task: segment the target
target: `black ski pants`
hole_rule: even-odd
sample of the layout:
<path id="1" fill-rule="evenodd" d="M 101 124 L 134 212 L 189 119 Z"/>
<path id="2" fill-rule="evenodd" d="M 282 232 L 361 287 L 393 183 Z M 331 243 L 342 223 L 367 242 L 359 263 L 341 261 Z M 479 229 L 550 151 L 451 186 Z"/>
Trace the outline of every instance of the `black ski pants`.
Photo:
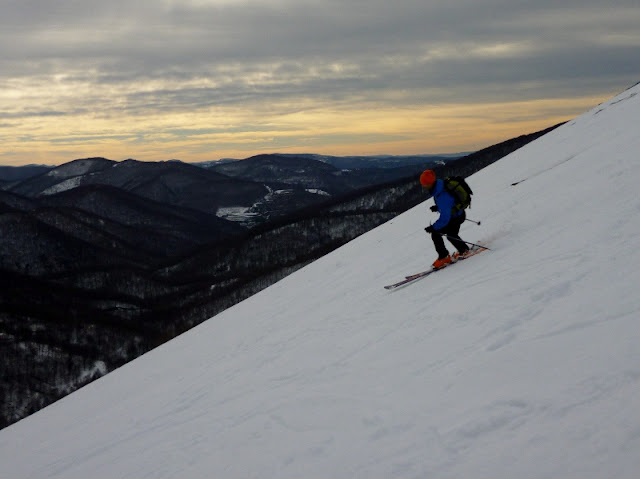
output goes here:
<path id="1" fill-rule="evenodd" d="M 432 239 L 439 258 L 444 258 L 449 255 L 449 253 L 444 243 L 444 239 L 443 235 L 446 235 L 451 243 L 460 253 L 464 253 L 469 249 L 466 243 L 461 240 L 459 236 L 459 230 L 466 217 L 464 210 L 463 213 L 457 217 L 451 218 L 448 224 L 443 228 L 431 234 Z"/>

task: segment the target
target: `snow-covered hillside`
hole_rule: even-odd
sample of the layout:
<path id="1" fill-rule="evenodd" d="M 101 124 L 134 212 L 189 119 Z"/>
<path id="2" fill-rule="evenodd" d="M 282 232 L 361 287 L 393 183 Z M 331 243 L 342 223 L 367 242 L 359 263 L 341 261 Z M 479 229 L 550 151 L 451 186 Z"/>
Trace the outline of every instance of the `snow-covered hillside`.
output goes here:
<path id="1" fill-rule="evenodd" d="M 640 84 L 469 178 L 476 195 L 469 217 L 483 222 L 480 227 L 468 222 L 461 233 L 469 241 L 485 243 L 493 249 L 404 288 L 388 293 L 382 286 L 426 268 L 436 256 L 424 229 L 433 217 L 429 201 L 400 216 L 148 354 L 40 412 L 0 432 L 0 461 L 3 478 L 142 478 L 580 478 L 636 478 L 640 469 L 640 200 Z"/>

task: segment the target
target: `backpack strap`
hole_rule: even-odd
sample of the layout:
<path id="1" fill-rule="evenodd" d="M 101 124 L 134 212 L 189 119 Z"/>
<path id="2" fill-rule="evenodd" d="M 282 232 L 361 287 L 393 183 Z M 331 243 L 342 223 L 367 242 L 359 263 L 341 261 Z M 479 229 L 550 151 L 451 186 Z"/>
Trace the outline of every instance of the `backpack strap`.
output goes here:
<path id="1" fill-rule="evenodd" d="M 456 201 L 452 209 L 451 214 L 454 216 L 465 209 L 470 207 L 472 191 L 463 178 L 459 177 L 446 177 L 444 182 L 446 190 L 453 196 Z"/>

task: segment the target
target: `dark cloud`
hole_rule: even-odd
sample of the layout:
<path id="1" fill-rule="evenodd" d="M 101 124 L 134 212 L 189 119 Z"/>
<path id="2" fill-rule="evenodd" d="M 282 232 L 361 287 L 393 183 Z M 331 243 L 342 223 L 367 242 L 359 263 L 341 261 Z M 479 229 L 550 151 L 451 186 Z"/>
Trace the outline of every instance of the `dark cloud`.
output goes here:
<path id="1" fill-rule="evenodd" d="M 317 103 L 405 104 L 450 102 L 487 102 L 591 95 L 622 88 L 638 81 L 640 58 L 640 11 L 636 1 L 554 0 L 393 0 L 119 0 L 101 1 L 0 0 L 0 119 L 53 115 L 74 115 L 90 111 L 98 117 L 189 111 L 227 105 L 277 104 L 280 109 L 308 98 Z"/>

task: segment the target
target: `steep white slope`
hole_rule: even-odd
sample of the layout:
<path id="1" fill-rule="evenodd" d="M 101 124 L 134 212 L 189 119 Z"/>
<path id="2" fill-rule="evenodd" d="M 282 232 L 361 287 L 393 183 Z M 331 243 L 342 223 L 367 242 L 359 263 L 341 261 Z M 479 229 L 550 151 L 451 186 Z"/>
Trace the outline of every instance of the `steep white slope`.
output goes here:
<path id="1" fill-rule="evenodd" d="M 635 87 L 469 178 L 476 194 L 470 217 L 483 220 L 481 227 L 468 223 L 462 233 L 467 240 L 485 242 L 493 249 L 397 291 L 387 292 L 381 286 L 427 267 L 436 256 L 423 228 L 430 221 L 429 202 L 411 210 L 158 349 L 0 433 L 0 461 L 3 477 L 18 478 L 303 478 L 635 478 L 640 467 L 640 253 L 637 246 L 640 229 L 640 133 L 640 86 Z"/>

